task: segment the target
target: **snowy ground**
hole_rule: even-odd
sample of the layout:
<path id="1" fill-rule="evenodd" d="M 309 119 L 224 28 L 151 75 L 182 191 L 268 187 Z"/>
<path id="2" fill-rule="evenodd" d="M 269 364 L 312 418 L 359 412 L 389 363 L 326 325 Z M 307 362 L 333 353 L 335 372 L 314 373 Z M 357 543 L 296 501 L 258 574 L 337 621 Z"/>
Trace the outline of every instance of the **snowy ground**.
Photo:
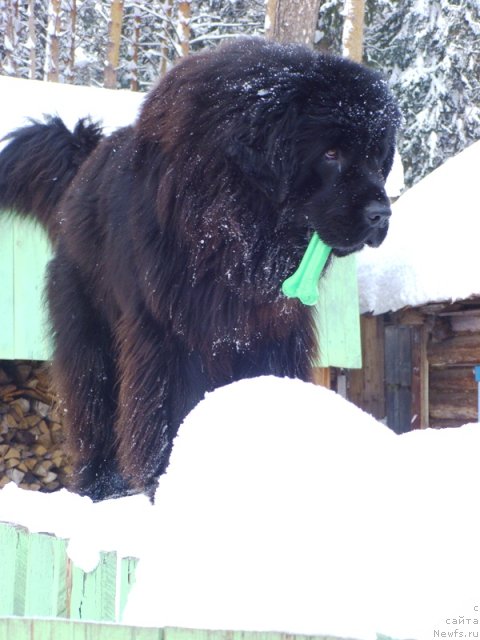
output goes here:
<path id="1" fill-rule="evenodd" d="M 63 491 L 50 496 L 24 492 L 10 484 L 0 492 L 0 520 L 20 523 L 35 531 L 49 531 L 71 539 L 69 551 L 76 563 L 88 570 L 94 566 L 100 549 L 119 549 L 120 554 L 140 557 L 137 579 L 123 621 L 142 625 L 326 633 L 357 638 L 375 638 L 377 631 L 398 638 L 429 639 L 456 629 L 455 621 L 461 616 L 472 621 L 457 628 L 465 633 L 478 631 L 480 596 L 480 521 L 477 508 L 480 467 L 478 463 L 480 432 L 477 424 L 455 429 L 417 431 L 399 436 L 331 391 L 298 381 L 268 377 L 242 381 L 211 393 L 194 409 L 180 429 L 167 474 L 161 480 L 153 508 L 142 495 L 98 504 Z"/>

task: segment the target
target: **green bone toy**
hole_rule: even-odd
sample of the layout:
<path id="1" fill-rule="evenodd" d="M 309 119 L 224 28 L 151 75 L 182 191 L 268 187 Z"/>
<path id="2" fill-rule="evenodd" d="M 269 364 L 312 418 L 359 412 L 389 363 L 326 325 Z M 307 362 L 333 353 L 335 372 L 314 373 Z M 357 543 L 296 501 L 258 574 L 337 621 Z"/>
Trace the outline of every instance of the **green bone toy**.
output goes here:
<path id="1" fill-rule="evenodd" d="M 303 304 L 311 306 L 316 304 L 319 298 L 318 285 L 320 276 L 332 249 L 321 240 L 317 233 L 314 233 L 309 243 L 299 266 L 296 271 L 283 282 L 282 287 L 282 291 L 288 298 L 298 297 Z"/>

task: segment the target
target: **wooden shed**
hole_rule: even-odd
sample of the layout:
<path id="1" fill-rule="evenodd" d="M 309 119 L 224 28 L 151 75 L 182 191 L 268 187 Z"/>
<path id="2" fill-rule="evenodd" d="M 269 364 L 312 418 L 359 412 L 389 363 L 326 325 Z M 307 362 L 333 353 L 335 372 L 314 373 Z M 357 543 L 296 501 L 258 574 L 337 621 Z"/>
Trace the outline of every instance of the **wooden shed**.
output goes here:
<path id="1" fill-rule="evenodd" d="M 379 419 L 384 420 L 394 430 L 399 433 L 417 428 L 434 427 L 454 427 L 478 420 L 478 387 L 475 377 L 474 367 L 480 364 L 480 296 L 453 303 L 445 302 L 432 303 L 375 316 L 369 315 L 362 316 L 363 370 L 348 372 L 348 396 L 350 400 Z"/>

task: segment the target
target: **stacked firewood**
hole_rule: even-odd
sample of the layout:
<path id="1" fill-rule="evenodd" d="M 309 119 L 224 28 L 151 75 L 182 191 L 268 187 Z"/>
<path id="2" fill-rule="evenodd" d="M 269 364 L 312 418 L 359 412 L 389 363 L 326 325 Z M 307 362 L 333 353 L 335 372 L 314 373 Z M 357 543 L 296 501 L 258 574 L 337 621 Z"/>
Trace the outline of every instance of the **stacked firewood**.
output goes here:
<path id="1" fill-rule="evenodd" d="M 43 363 L 0 361 L 0 489 L 11 481 L 25 489 L 49 492 L 57 490 L 65 485 L 65 478 L 71 471 L 67 457 L 63 449 L 64 433 L 49 382 L 48 367 Z"/>

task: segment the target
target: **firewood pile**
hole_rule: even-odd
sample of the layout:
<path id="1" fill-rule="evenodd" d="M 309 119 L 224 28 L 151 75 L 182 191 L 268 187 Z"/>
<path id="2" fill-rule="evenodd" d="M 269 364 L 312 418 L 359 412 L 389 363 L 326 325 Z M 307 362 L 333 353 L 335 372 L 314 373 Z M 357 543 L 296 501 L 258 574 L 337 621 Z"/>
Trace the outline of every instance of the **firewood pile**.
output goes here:
<path id="1" fill-rule="evenodd" d="M 71 471 L 68 460 L 63 450 L 64 433 L 55 404 L 54 397 L 49 387 L 49 375 L 48 366 L 43 363 L 0 361 L 0 489 L 11 481 L 25 489 L 49 492 L 62 488 L 65 484 L 65 478 Z"/>

